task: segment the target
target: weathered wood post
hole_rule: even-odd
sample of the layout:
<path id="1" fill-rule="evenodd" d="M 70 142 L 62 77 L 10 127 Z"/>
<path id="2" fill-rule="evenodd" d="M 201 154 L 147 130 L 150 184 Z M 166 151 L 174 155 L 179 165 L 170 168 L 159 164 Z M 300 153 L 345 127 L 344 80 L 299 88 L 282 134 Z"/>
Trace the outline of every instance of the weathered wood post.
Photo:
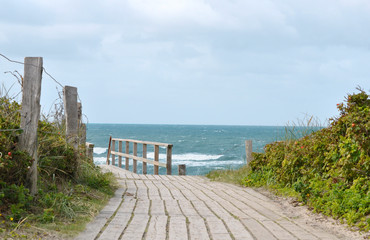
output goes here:
<path id="1" fill-rule="evenodd" d="M 155 162 L 159 162 L 159 147 L 160 146 L 156 145 L 154 147 L 154 160 Z M 158 175 L 159 171 L 159 167 L 158 165 L 154 165 L 154 175 Z"/>
<path id="2" fill-rule="evenodd" d="M 114 152 L 115 150 L 116 141 L 114 140 L 112 140 L 111 151 Z M 111 154 L 112 158 L 112 165 L 115 166 L 115 154 Z"/>
<path id="3" fill-rule="evenodd" d="M 86 143 L 86 124 L 83 124 L 82 121 L 82 106 L 81 102 L 79 102 L 77 103 L 78 115 L 78 144 L 81 145 L 85 145 Z"/>
<path id="4" fill-rule="evenodd" d="M 125 159 L 125 169 L 128 170 L 129 170 L 129 159 L 127 156 Z M 128 154 L 129 154 L 129 143 L 130 142 L 126 141 L 125 148 L 125 153 Z"/>
<path id="5" fill-rule="evenodd" d="M 186 165 L 184 164 L 179 164 L 178 167 L 178 174 L 179 176 L 186 175 Z"/>
<path id="6" fill-rule="evenodd" d="M 253 160 L 252 153 L 252 140 L 247 140 L 245 141 L 246 153 L 246 165 L 247 165 Z"/>
<path id="7" fill-rule="evenodd" d="M 65 86 L 64 89 L 64 105 L 66 121 L 66 134 L 67 142 L 72 145 L 75 150 L 79 149 L 78 148 L 78 127 L 79 123 L 78 118 L 77 92 L 77 87 Z"/>
<path id="8" fill-rule="evenodd" d="M 112 136 L 110 136 L 109 140 L 109 144 L 108 148 L 107 157 L 106 164 L 109 165 L 110 163 L 109 157 L 110 157 L 111 150 Z"/>
<path id="9" fill-rule="evenodd" d="M 93 156 L 94 144 L 86 142 L 86 153 L 87 157 L 91 160 L 92 163 L 93 161 Z"/>
<path id="10" fill-rule="evenodd" d="M 40 103 L 41 87 L 43 67 L 43 58 L 39 57 L 26 57 L 24 61 L 24 71 L 23 88 L 22 103 L 21 122 L 20 126 L 23 131 L 20 136 L 19 143 L 19 148 L 20 150 L 28 152 L 33 159 L 33 162 L 29 172 L 28 176 L 30 183 L 30 193 L 34 196 L 37 192 L 37 167 L 38 163 L 37 148 L 37 132 L 38 124 L 40 116 Z"/>
<path id="11" fill-rule="evenodd" d="M 167 148 L 167 160 L 166 165 L 167 175 L 171 175 L 172 173 L 172 149 L 173 145 L 168 145 Z"/>
<path id="12" fill-rule="evenodd" d="M 147 144 L 144 143 L 143 146 L 143 158 L 147 158 Z M 143 169 L 143 174 L 147 174 L 147 163 L 145 162 L 141 163 L 144 165 L 142 165 Z"/>
<path id="13" fill-rule="evenodd" d="M 135 156 L 137 156 L 137 144 L 135 141 L 133 144 L 133 156 L 137 157 Z M 137 160 L 135 159 L 133 159 L 133 172 L 136 173 L 137 173 Z"/>
<path id="14" fill-rule="evenodd" d="M 122 157 L 120 154 L 118 157 L 118 167 L 121 168 L 122 166 Z M 118 145 L 119 150 L 118 150 L 121 154 L 122 152 L 122 141 L 119 141 L 118 143 L 119 147 Z"/>

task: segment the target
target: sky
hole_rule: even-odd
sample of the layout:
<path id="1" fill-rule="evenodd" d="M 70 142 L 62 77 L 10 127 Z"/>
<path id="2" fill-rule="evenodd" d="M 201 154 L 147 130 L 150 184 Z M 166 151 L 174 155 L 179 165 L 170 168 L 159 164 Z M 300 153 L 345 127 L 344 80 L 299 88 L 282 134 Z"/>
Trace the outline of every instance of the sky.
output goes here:
<path id="1" fill-rule="evenodd" d="M 364 0 L 199 0 L 0 0 L 0 53 L 13 60 L 23 61 L 25 57 L 43 57 L 44 67 L 60 84 L 77 87 L 86 120 L 91 123 L 177 124 L 252 125 L 284 125 L 312 115 L 322 123 L 334 116 L 338 116 L 336 104 L 343 101 L 346 94 L 356 92 L 357 86 L 370 91 L 370 1 Z M 23 74 L 23 66 L 0 58 L 0 81 L 14 96 L 18 88 L 15 77 L 4 71 L 17 71 Z M 58 85 L 44 73 L 41 100 L 43 112 L 47 113 L 58 96 Z"/>

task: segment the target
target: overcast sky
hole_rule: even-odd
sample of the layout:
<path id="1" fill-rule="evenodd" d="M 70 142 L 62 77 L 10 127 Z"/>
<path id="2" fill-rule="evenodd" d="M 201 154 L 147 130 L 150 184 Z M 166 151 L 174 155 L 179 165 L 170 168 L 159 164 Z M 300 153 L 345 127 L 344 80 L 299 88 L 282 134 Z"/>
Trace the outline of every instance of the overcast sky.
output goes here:
<path id="1" fill-rule="evenodd" d="M 370 90 L 370 0 L 285 0 L 64 0 L 0 0 L 0 53 L 14 60 L 23 61 L 24 56 L 40 56 L 44 58 L 44 68 L 62 84 L 77 87 L 84 111 L 90 122 L 97 123 L 210 124 L 243 125 L 281 125 L 303 118 L 305 114 L 313 115 L 323 121 L 337 115 L 336 103 L 343 101 L 345 94 L 355 92 L 358 85 L 366 90 Z M 57 98 L 57 85 L 45 74 L 43 78 L 42 101 L 44 111 L 48 111 L 48 105 Z M 2 72 L 17 70 L 23 73 L 23 67 L 0 58 L 0 81 L 8 85 L 15 77 Z"/>

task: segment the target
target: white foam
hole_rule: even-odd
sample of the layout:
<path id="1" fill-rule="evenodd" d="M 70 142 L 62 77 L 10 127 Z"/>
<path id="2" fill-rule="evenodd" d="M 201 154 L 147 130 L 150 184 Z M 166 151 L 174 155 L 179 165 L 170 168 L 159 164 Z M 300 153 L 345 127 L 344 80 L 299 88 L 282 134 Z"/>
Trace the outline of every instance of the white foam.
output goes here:
<path id="1" fill-rule="evenodd" d="M 95 165 L 101 165 L 106 164 L 106 162 L 107 158 L 105 157 L 94 157 L 94 161 Z"/>
<path id="2" fill-rule="evenodd" d="M 213 161 L 200 161 L 189 159 L 185 159 L 181 160 L 174 160 L 173 162 L 173 166 L 175 165 L 182 164 L 186 164 L 187 167 L 210 167 L 224 169 L 223 165 L 224 166 L 241 165 L 246 163 L 242 160 L 233 160 Z M 94 157 L 94 163 L 97 165 L 101 165 L 106 164 L 106 157 Z M 132 160 L 130 160 L 130 165 L 132 164 Z M 116 158 L 116 162 L 118 161 Z M 166 161 L 161 161 L 164 162 Z"/>
<path id="3" fill-rule="evenodd" d="M 207 154 L 191 153 L 188 153 L 184 154 L 174 154 L 172 157 L 173 160 L 176 161 L 185 161 L 183 160 L 199 161 L 216 160 L 222 157 L 224 155 L 213 155 Z"/>
<path id="4" fill-rule="evenodd" d="M 107 148 L 98 147 L 94 147 L 94 153 L 97 154 L 102 154 L 107 152 Z"/>
<path id="5" fill-rule="evenodd" d="M 238 165 L 244 164 L 243 160 L 229 160 L 227 161 L 208 161 L 204 162 L 200 161 L 183 161 L 177 163 L 180 164 L 178 163 L 185 164 L 186 164 L 187 167 L 213 167 L 223 165 L 225 166 Z"/>
<path id="6" fill-rule="evenodd" d="M 199 161 L 216 160 L 223 156 L 224 155 L 213 155 L 209 154 L 191 153 L 188 153 L 184 154 L 173 154 L 172 156 L 172 160 L 175 161 Z M 147 153 L 147 158 L 152 159 L 154 159 L 154 152 L 151 152 Z M 166 154 L 159 153 L 159 159 L 162 160 L 166 159 Z"/>

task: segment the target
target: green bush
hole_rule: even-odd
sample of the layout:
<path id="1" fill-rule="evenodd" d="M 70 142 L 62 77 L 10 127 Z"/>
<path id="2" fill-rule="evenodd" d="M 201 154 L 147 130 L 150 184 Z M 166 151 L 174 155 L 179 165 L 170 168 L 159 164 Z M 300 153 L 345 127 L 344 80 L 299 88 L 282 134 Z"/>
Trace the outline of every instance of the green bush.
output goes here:
<path id="1" fill-rule="evenodd" d="M 336 104 L 341 116 L 330 119 L 330 126 L 317 131 L 299 139 L 289 139 L 285 141 L 275 142 L 265 146 L 265 153 L 253 153 L 254 160 L 250 164 L 250 170 L 247 176 L 243 179 L 242 183 L 247 186 L 270 186 L 281 189 L 287 187 L 292 189 L 299 194 L 300 200 L 312 207 L 317 211 L 346 221 L 351 225 L 356 225 L 365 231 L 370 229 L 370 188 L 370 102 L 369 95 L 364 91 L 358 88 L 359 92 L 347 96 L 344 103 Z"/>
<path id="2" fill-rule="evenodd" d="M 112 175 L 104 174 L 92 163 L 88 163 L 84 154 L 85 150 L 82 145 L 80 154 L 76 152 L 66 142 L 63 124 L 45 120 L 39 121 L 38 130 L 38 194 L 31 196 L 27 187 L 27 176 L 33 160 L 27 153 L 18 150 L 19 135 L 23 132 L 20 129 L 20 114 L 21 106 L 16 102 L 4 97 L 0 97 L 0 143 L 0 219 L 6 219 L 0 222 L 0 233 L 4 230 L 3 227 L 14 229 L 14 223 L 27 219 L 31 221 L 37 221 L 45 224 L 56 221 L 73 222 L 77 215 L 86 212 L 90 217 L 92 210 L 88 208 L 95 205 L 89 200 L 102 199 L 113 194 Z M 91 187 L 97 189 L 97 191 L 91 191 Z"/>

